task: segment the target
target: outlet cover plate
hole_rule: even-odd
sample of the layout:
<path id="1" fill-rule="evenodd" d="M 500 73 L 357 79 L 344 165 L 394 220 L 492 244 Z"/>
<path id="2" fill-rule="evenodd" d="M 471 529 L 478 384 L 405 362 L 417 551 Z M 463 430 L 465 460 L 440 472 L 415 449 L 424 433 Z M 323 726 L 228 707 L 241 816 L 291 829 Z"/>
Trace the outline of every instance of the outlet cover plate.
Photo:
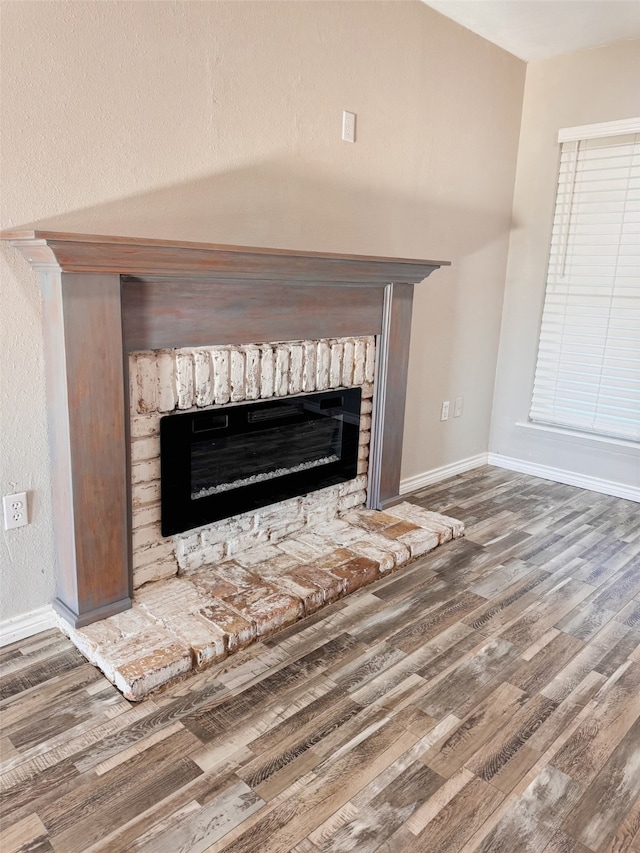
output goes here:
<path id="1" fill-rule="evenodd" d="M 26 492 L 22 492 L 3 496 L 3 503 L 4 525 L 6 531 L 15 528 L 28 525 L 28 513 L 27 496 Z"/>

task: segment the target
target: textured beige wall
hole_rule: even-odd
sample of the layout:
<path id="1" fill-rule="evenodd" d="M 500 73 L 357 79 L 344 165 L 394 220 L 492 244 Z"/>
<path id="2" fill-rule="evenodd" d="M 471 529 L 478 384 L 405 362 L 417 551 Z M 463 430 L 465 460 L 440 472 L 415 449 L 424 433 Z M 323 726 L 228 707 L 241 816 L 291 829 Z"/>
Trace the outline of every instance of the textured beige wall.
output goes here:
<path id="1" fill-rule="evenodd" d="M 527 69 L 513 214 L 514 226 L 511 239 L 490 445 L 491 450 L 505 456 L 631 486 L 640 486 L 640 454 L 637 445 L 607 442 L 526 426 L 530 404 L 544 294 L 559 155 L 557 135 L 560 128 L 640 116 L 640 40 L 629 40 L 601 48 L 577 52 L 554 59 L 530 63 Z"/>
<path id="2" fill-rule="evenodd" d="M 34 222 L 65 230 L 453 260 L 453 268 L 435 273 L 417 290 L 403 476 L 413 475 L 486 451 L 502 296 L 525 65 L 417 2 L 62 2 L 7 2 L 2 7 L 2 228 Z M 14 251 L 2 248 L 2 349 L 0 489 L 29 489 L 33 496 L 33 525 L 0 537 L 3 589 L 1 618 L 30 610 L 50 600 L 53 592 L 53 547 L 39 299 L 36 277 Z M 465 396 L 464 418 L 439 423 L 440 400 Z M 340 140 L 341 110 L 358 113 L 356 145 Z"/>

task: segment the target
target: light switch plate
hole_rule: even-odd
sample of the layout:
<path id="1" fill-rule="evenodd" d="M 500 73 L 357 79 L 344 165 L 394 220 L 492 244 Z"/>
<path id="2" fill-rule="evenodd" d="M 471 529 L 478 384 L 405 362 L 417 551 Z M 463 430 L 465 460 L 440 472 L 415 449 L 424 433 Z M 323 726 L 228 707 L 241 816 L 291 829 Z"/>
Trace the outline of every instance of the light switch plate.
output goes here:
<path id="1" fill-rule="evenodd" d="M 348 111 L 343 111 L 342 136 L 342 140 L 347 142 L 354 143 L 355 141 L 355 132 L 356 114 Z"/>

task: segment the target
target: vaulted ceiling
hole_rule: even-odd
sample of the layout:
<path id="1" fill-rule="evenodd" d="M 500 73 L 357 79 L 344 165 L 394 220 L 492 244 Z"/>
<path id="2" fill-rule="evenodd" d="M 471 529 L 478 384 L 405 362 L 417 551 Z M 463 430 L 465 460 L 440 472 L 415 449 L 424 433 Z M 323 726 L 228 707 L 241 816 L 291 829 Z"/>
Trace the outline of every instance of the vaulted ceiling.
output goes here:
<path id="1" fill-rule="evenodd" d="M 525 61 L 544 59 L 582 49 L 596 47 L 622 40 L 640 37 L 640 2 L 636 0 L 422 0 L 429 6 L 475 33 L 496 44 Z"/>

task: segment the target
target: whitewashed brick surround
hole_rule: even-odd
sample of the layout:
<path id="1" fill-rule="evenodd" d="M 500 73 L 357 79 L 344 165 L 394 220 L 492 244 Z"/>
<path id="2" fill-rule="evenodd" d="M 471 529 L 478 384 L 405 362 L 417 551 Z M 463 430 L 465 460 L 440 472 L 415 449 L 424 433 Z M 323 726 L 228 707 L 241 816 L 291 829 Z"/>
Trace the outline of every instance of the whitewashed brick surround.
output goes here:
<path id="1" fill-rule="evenodd" d="M 261 543 L 278 542 L 303 528 L 332 520 L 341 512 L 363 505 L 366 501 L 367 475 L 375 362 L 375 337 L 346 338 L 161 350 L 132 353 L 129 360 L 130 386 L 133 559 L 134 589 L 150 581 L 170 578 L 228 558 Z M 160 532 L 160 458 L 159 425 L 161 416 L 177 410 L 217 409 L 229 404 L 354 386 L 362 387 L 358 476 L 353 480 L 166 538 Z"/>

